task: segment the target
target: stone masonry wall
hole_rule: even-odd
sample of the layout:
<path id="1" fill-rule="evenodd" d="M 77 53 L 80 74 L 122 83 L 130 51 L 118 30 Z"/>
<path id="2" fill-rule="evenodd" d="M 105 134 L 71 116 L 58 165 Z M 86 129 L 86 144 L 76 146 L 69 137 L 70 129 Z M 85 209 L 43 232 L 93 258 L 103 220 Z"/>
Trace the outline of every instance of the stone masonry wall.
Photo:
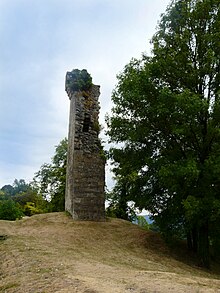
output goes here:
<path id="1" fill-rule="evenodd" d="M 101 221 L 105 219 L 105 209 L 104 204 L 105 200 L 104 196 L 105 176 L 105 160 L 102 154 L 102 148 L 98 137 L 99 131 L 99 124 L 98 120 L 99 112 L 99 105 L 98 98 L 100 94 L 100 87 L 93 84 L 89 91 L 72 91 L 70 87 L 66 86 L 66 90 L 70 100 L 69 132 L 68 141 L 67 177 L 65 204 L 65 209 L 72 215 L 74 220 L 86 220 Z M 68 80 L 67 86 L 71 83 L 71 73 L 67 72 L 66 80 Z"/>

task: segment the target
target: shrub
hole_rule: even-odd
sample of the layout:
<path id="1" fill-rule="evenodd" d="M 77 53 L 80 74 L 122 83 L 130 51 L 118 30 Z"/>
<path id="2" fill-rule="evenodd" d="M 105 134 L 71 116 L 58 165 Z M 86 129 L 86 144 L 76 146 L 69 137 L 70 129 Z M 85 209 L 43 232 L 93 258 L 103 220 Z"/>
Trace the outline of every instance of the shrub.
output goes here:
<path id="1" fill-rule="evenodd" d="M 81 70 L 77 69 L 73 69 L 70 74 L 71 76 L 71 80 L 67 81 L 67 82 L 66 86 L 70 88 L 74 91 L 85 91 L 89 90 L 92 85 L 92 78 L 90 74 L 85 69 Z"/>
<path id="2" fill-rule="evenodd" d="M 0 202 L 0 219 L 5 220 L 11 220 L 11 221 L 22 218 L 23 214 L 21 210 L 21 209 L 18 204 L 13 201 L 14 200 L 8 199 L 10 200 L 4 200 Z"/>
<path id="3" fill-rule="evenodd" d="M 39 207 L 36 207 L 35 203 L 31 202 L 27 202 L 24 207 L 24 214 L 27 216 L 31 216 L 35 214 L 38 214 L 43 213 L 43 209 L 42 211 Z"/>

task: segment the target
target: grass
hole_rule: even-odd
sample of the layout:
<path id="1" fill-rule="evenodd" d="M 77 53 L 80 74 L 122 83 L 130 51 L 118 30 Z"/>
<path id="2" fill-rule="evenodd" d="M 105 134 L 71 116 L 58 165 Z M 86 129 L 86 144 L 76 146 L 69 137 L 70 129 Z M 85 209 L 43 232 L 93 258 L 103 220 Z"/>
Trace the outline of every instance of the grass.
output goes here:
<path id="1" fill-rule="evenodd" d="M 2 286 L 0 286 L 0 292 L 2 292 L 2 293 L 7 291 L 8 290 L 12 288 L 15 288 L 20 285 L 17 283 L 9 283 L 7 284 L 6 284 Z"/>
<path id="2" fill-rule="evenodd" d="M 0 221 L 0 234 L 8 235 L 8 238 L 0 242 L 0 293 L 21 293 L 83 292 L 129 292 L 128 288 L 134 288 L 133 292 L 203 292 L 204 288 L 208 292 L 216 292 L 220 286 L 219 275 L 212 272 L 208 272 L 199 268 L 187 256 L 187 252 L 182 248 L 176 249 L 175 253 L 171 252 L 158 234 L 142 229 L 136 225 L 123 220 L 111 219 L 105 222 L 74 222 L 66 213 L 53 213 L 34 216 L 30 218 L 14 222 L 6 221 Z"/>

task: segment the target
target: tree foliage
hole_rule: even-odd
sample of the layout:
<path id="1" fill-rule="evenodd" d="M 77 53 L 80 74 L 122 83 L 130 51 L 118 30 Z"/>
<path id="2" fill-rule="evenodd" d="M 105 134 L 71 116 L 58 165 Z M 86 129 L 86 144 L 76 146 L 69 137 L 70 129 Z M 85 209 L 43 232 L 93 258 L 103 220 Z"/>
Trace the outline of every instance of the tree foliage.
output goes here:
<path id="1" fill-rule="evenodd" d="M 69 74 L 71 75 L 71 79 L 66 81 L 66 87 L 68 87 L 73 91 L 86 91 L 90 89 L 92 85 L 92 78 L 90 74 L 88 73 L 86 69 L 81 70 L 77 69 L 73 69 Z"/>
<path id="2" fill-rule="evenodd" d="M 15 179 L 12 185 L 8 184 L 3 186 L 1 189 L 6 196 L 12 197 L 19 194 L 20 193 L 26 192 L 30 189 L 32 188 L 30 184 L 25 182 L 25 180 L 23 179 Z"/>
<path id="3" fill-rule="evenodd" d="M 34 178 L 36 187 L 46 200 L 47 199 L 50 203 L 49 210 L 54 211 L 64 211 L 65 207 L 65 193 L 66 175 L 67 153 L 67 145 L 68 143 L 66 138 L 64 138 L 55 149 L 55 153 L 52 159 L 50 164 L 46 163 L 42 165 L 40 169 L 36 174 L 35 179 Z"/>
<path id="4" fill-rule="evenodd" d="M 0 219 L 10 220 L 14 220 L 23 216 L 31 216 L 35 214 L 43 213 L 53 211 L 64 211 L 65 192 L 66 174 L 67 148 L 67 139 L 63 139 L 57 147 L 56 145 L 55 153 L 50 164 L 43 164 L 31 183 L 26 183 L 24 179 L 15 179 L 12 185 L 8 184 L 3 186 L 0 190 Z"/>
<path id="5" fill-rule="evenodd" d="M 8 184 L 3 186 L 0 191 L 0 219 L 9 220 L 15 220 L 20 218 L 25 215 L 30 216 L 34 214 L 42 213 L 47 211 L 47 203 L 40 193 L 35 189 L 31 183 L 26 183 L 24 179 L 15 179 L 12 185 Z"/>
<path id="6" fill-rule="evenodd" d="M 106 199 L 109 201 L 109 205 L 106 210 L 106 216 L 111 217 L 119 218 L 133 222 L 136 218 L 136 215 L 133 207 L 130 202 L 129 204 L 128 201 L 128 197 L 127 186 L 126 182 L 124 182 L 123 178 L 118 177 L 115 185 L 112 191 L 107 193 Z"/>
<path id="7" fill-rule="evenodd" d="M 220 6 L 218 0 L 177 0 L 171 2 L 165 13 L 161 18 L 157 32 L 152 39 L 153 48 L 151 58 L 145 55 L 139 60 L 133 59 L 118 76 L 118 83 L 113 93 L 112 98 L 114 104 L 111 117 L 107 117 L 108 133 L 112 143 L 124 143 L 122 148 L 111 148 L 110 155 L 115 163 L 114 171 L 116 175 L 126 181 L 127 189 L 126 199 L 134 201 L 137 207 L 149 210 L 153 215 L 162 232 L 167 236 L 179 235 L 187 237 L 189 247 L 199 254 L 201 265 L 209 267 L 209 252 L 210 244 L 220 238 L 219 230 L 220 224 L 220 198 L 219 194 L 220 182 L 220 37 Z"/>
<path id="8" fill-rule="evenodd" d="M 17 219 L 20 219 L 23 215 L 23 213 L 19 205 L 16 203 L 11 199 L 7 199 L 5 200 L 0 200 L 0 219 L 3 220 L 8 220 L 13 221 Z"/>
<path id="9" fill-rule="evenodd" d="M 38 214 L 43 213 L 48 211 L 47 205 L 48 205 L 47 201 L 43 198 L 41 194 L 38 193 L 36 189 L 31 188 L 25 192 L 16 194 L 13 198 L 13 202 L 14 201 L 19 204 L 19 205 L 21 208 L 24 215 L 29 216 L 36 214 Z"/>

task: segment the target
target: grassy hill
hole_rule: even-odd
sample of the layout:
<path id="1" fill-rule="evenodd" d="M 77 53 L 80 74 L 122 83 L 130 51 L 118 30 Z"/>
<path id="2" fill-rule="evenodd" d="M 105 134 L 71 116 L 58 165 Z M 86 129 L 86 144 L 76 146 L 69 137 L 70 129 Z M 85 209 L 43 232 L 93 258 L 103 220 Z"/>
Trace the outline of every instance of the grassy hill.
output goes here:
<path id="1" fill-rule="evenodd" d="M 0 235 L 7 234 L 9 238 L 0 241 L 0 293 L 11 293 L 67 293 L 76 292 L 95 293 L 100 292 L 109 293 L 136 292 L 140 293 L 177 292 L 220 292 L 220 280 L 218 275 L 203 271 L 190 263 L 182 250 L 182 261 L 180 255 L 172 255 L 158 234 L 146 231 L 134 224 L 118 219 L 112 219 L 102 223 L 88 222 L 75 222 L 64 213 L 52 213 L 32 216 L 33 217 L 14 222 L 6 221 L 0 221 Z"/>

